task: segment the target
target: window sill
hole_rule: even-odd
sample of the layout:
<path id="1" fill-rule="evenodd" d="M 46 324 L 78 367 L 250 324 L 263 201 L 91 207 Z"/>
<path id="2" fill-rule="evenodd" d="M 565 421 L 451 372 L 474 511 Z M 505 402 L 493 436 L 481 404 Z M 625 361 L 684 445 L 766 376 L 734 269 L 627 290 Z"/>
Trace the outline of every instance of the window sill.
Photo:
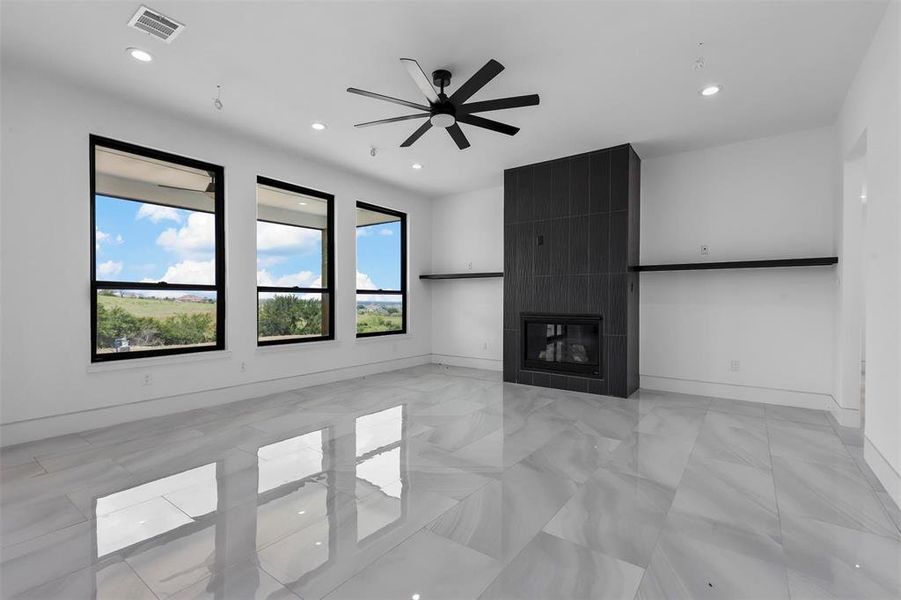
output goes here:
<path id="1" fill-rule="evenodd" d="M 255 354 L 260 355 L 264 355 L 272 353 L 279 353 L 287 351 L 297 351 L 312 350 L 322 348 L 330 348 L 342 345 L 341 340 L 320 340 L 316 341 L 278 344 L 259 346 L 255 347 Z"/>
<path id="2" fill-rule="evenodd" d="M 89 364 L 86 369 L 87 373 L 99 373 L 125 370 L 144 369 L 159 366 L 166 366 L 192 362 L 200 362 L 226 359 L 231 358 L 232 354 L 231 350 L 215 350 L 207 352 L 140 358 L 128 360 L 94 363 Z"/>

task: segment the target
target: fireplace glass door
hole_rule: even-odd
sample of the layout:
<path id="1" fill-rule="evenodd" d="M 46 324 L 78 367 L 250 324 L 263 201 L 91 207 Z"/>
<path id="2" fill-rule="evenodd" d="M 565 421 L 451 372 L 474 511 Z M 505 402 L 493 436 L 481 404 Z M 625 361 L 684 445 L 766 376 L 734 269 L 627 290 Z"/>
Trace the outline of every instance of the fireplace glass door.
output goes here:
<path id="1" fill-rule="evenodd" d="M 601 317 L 595 316 L 542 315 L 523 315 L 522 320 L 523 350 L 523 369 L 555 372 L 601 378 Z"/>

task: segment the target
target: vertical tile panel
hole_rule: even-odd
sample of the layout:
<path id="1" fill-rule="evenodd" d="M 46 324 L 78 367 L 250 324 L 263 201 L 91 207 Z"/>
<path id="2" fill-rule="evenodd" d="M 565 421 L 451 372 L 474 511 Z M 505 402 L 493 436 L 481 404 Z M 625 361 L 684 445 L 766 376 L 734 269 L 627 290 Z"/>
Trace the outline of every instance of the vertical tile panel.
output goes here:
<path id="1" fill-rule="evenodd" d="M 609 294 L 608 317 L 606 323 L 605 333 L 613 335 L 625 335 L 627 326 L 626 322 L 627 318 L 627 301 L 628 289 L 627 274 L 609 274 Z"/>
<path id="2" fill-rule="evenodd" d="M 610 211 L 610 151 L 602 151 L 591 154 L 589 159 L 590 163 L 589 172 L 589 211 L 592 213 L 602 213 Z"/>
<path id="3" fill-rule="evenodd" d="M 567 217 L 570 213 L 570 160 L 567 159 L 551 162 L 551 187 L 550 202 L 547 215 L 550 217 Z"/>
<path id="4" fill-rule="evenodd" d="M 533 167 L 532 204 L 533 209 L 532 218 L 536 220 L 545 219 L 552 216 L 552 210 L 551 203 L 552 199 L 551 188 L 551 167 L 549 163 L 541 163 Z"/>
<path id="5" fill-rule="evenodd" d="M 513 170 L 508 170 L 504 172 L 504 224 L 515 222 L 518 219 L 516 202 L 517 198 L 517 171 Z"/>
<path id="6" fill-rule="evenodd" d="M 515 240 L 514 245 L 515 258 L 514 263 L 514 273 L 520 276 L 527 276 L 532 274 L 534 270 L 535 252 L 534 225 L 532 222 L 516 223 L 514 229 Z"/>
<path id="7" fill-rule="evenodd" d="M 631 148 L 628 146 L 622 146 L 611 150 L 610 157 L 610 177 L 611 181 L 610 190 L 610 211 L 627 210 L 629 201 L 629 165 Z"/>
<path id="8" fill-rule="evenodd" d="M 609 370 L 606 374 L 606 378 L 608 383 L 608 393 L 613 396 L 622 397 L 627 397 L 626 365 L 626 359 L 627 349 L 625 336 L 615 335 L 605 335 L 605 348 L 608 358 L 607 363 Z"/>
<path id="9" fill-rule="evenodd" d="M 584 215 L 590 213 L 589 196 L 589 170 L 590 160 L 589 155 L 584 154 L 572 158 L 570 162 L 570 205 L 569 216 L 575 216 Z"/>
<path id="10" fill-rule="evenodd" d="M 569 273 L 574 274 L 583 274 L 589 272 L 589 264 L 590 218 L 582 216 L 567 218 L 569 230 L 567 238 L 568 242 L 569 256 Z"/>
<path id="11" fill-rule="evenodd" d="M 608 272 L 610 245 L 610 225 L 611 217 L 607 212 L 602 214 L 593 214 L 588 218 L 589 224 L 589 262 L 588 269 L 590 273 L 604 273 Z"/>
<path id="12" fill-rule="evenodd" d="M 619 211 L 610 214 L 610 237 L 608 273 L 626 273 L 628 265 L 628 211 Z"/>
<path id="13" fill-rule="evenodd" d="M 517 173 L 516 216 L 516 221 L 527 221 L 534 218 L 533 199 L 533 178 L 534 168 L 530 166 L 518 168 Z"/>
<path id="14" fill-rule="evenodd" d="M 568 219 L 551 219 L 537 222 L 535 226 L 536 230 L 535 263 L 535 274 L 544 276 L 569 273 Z M 544 242 L 538 246 L 537 239 L 540 235 Z"/>
<path id="15" fill-rule="evenodd" d="M 536 386 L 545 387 L 549 387 L 550 374 L 536 371 L 531 373 L 532 379 L 532 384 Z"/>

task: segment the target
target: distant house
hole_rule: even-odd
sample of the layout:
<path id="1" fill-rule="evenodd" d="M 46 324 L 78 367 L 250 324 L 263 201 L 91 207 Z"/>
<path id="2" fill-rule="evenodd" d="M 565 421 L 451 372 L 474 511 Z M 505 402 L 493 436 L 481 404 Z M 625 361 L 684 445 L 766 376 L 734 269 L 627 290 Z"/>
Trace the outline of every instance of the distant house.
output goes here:
<path id="1" fill-rule="evenodd" d="M 195 295 L 185 295 L 174 299 L 178 302 L 187 302 L 202 303 L 207 301 L 207 299 L 203 297 Z"/>

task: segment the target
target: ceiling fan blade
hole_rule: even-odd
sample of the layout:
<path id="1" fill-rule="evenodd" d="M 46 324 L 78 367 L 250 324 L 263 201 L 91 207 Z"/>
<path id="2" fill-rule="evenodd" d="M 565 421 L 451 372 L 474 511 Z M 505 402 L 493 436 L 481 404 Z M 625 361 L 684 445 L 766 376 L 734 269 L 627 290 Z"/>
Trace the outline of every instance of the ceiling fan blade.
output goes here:
<path id="1" fill-rule="evenodd" d="M 421 114 L 407 115 L 361 123 L 359 124 L 355 124 L 354 127 L 360 128 L 383 124 L 391 123 L 415 119 L 429 117 L 428 113 L 423 113 Z"/>
<path id="2" fill-rule="evenodd" d="M 457 123 L 447 128 L 447 131 L 460 150 L 463 150 L 470 147 L 470 143 Z"/>
<path id="3" fill-rule="evenodd" d="M 429 107 L 404 100 L 391 97 L 376 93 L 358 89 L 356 88 L 347 88 L 347 92 L 367 97 L 381 100 L 424 111 L 430 111 Z"/>
<path id="4" fill-rule="evenodd" d="M 450 96 L 450 100 L 457 105 L 462 104 L 500 73 L 505 68 L 500 63 L 493 59 L 491 59 L 477 72 Z"/>
<path id="5" fill-rule="evenodd" d="M 437 103 L 439 99 L 437 92 L 417 61 L 413 59 L 405 58 L 400 59 L 406 68 L 408 73 L 418 87 L 429 101 L 431 103 Z"/>
<path id="6" fill-rule="evenodd" d="M 491 130 L 500 133 L 512 136 L 516 134 L 521 129 L 503 123 L 468 114 L 458 114 L 456 118 L 458 122 L 464 123 L 475 126 Z"/>
<path id="7" fill-rule="evenodd" d="M 416 141 L 428 130 L 432 127 L 431 121 L 427 120 L 409 137 L 401 144 L 401 147 L 409 147 Z"/>
<path id="8" fill-rule="evenodd" d="M 457 108 L 458 112 L 462 112 L 468 114 L 522 107 L 539 105 L 539 96 L 536 94 L 527 95 L 497 99 L 475 102 L 463 105 Z"/>

